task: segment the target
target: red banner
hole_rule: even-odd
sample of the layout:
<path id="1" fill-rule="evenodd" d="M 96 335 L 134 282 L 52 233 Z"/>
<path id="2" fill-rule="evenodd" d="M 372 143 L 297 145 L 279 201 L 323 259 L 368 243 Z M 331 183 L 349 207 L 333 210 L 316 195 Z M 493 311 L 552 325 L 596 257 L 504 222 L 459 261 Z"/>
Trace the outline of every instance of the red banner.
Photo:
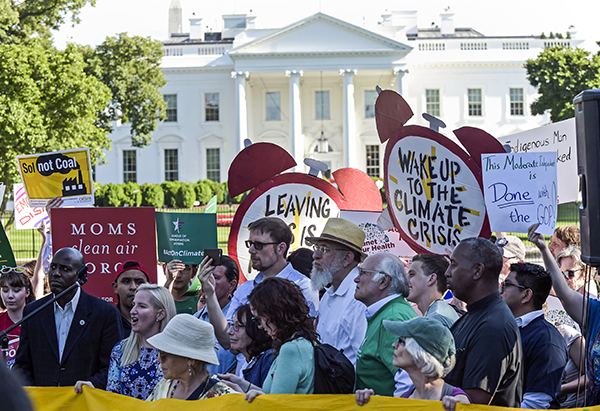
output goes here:
<path id="1" fill-rule="evenodd" d="M 156 269 L 157 265 L 155 227 L 155 212 L 153 207 L 113 208 L 101 207 L 103 208 L 58 208 L 52 210 L 53 253 L 64 247 L 73 247 L 83 252 L 88 270 L 88 281 L 83 287 L 85 291 L 116 305 L 117 299 L 111 285 L 120 264 L 128 260 L 136 260 L 142 262 L 148 269 L 151 282 L 156 283 L 157 279 Z"/>

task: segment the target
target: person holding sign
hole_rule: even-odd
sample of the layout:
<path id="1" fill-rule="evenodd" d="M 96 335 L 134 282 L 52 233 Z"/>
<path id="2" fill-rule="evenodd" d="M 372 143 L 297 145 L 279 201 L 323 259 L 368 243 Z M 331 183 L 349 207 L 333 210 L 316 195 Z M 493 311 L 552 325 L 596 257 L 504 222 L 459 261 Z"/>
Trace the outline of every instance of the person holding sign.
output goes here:
<path id="1" fill-rule="evenodd" d="M 189 288 L 192 280 L 196 275 L 198 271 L 198 264 L 185 264 L 179 260 L 171 260 L 165 267 L 165 272 L 167 279 L 164 286 L 171 291 L 175 302 L 176 309 L 178 314 L 185 313 L 192 314 L 196 313 L 198 304 L 198 295 L 187 297 L 183 296 Z"/>
<path id="2" fill-rule="evenodd" d="M 600 336 L 600 301 L 587 297 L 572 289 L 567 284 L 564 273 L 562 273 L 546 243 L 543 235 L 536 232 L 540 224 L 534 224 L 528 228 L 528 238 L 530 242 L 537 246 L 542 255 L 545 267 L 551 275 L 554 290 L 567 313 L 586 333 L 588 365 L 587 371 L 590 384 L 586 406 L 592 406 L 600 404 L 600 346 L 599 342 Z M 581 310 L 587 304 L 587 310 Z"/>

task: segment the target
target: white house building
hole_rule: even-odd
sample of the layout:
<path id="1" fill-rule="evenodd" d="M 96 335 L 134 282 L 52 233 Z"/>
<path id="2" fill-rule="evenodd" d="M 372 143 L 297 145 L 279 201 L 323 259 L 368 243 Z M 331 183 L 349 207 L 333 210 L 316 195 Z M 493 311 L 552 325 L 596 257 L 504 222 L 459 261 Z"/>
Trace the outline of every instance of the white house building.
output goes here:
<path id="1" fill-rule="evenodd" d="M 479 127 L 497 137 L 538 127 L 549 122 L 549 116 L 532 116 L 528 107 L 536 97 L 536 90 L 529 85 L 523 65 L 526 59 L 536 57 L 544 48 L 554 44 L 575 46 L 583 42 L 576 39 L 543 39 L 533 36 L 488 37 L 470 28 L 454 28 L 452 11 L 443 11 L 439 26 L 423 29 L 417 27 L 417 11 L 384 13 L 379 25 L 370 31 L 319 12 L 283 28 L 261 29 L 256 27 L 256 17 L 251 15 L 224 15 L 222 32 L 205 32 L 201 16 L 190 19 L 189 33 L 182 33 L 182 13 L 178 0 L 172 0 L 169 17 L 169 38 L 165 41 L 162 67 L 167 83 L 162 92 L 168 104 L 167 118 L 154 133 L 151 145 L 142 149 L 131 147 L 128 125 L 117 125 L 111 136 L 114 145 L 106 154 L 107 164 L 96 167 L 96 180 L 102 183 L 129 181 L 159 183 L 169 179 L 191 182 L 206 178 L 226 182 L 229 165 L 248 138 L 254 142 L 273 142 L 287 149 L 299 164 L 297 171 L 304 171 L 303 158 L 310 156 L 328 163 L 332 170 L 348 166 L 359 168 L 374 176 L 382 176 L 384 146 L 379 143 L 374 117 L 375 86 L 396 90 L 405 98 L 415 113 L 409 124 L 428 125 L 420 114 L 427 112 L 443 120 L 448 126 L 440 132 L 452 137 L 452 131 L 463 126 Z"/>

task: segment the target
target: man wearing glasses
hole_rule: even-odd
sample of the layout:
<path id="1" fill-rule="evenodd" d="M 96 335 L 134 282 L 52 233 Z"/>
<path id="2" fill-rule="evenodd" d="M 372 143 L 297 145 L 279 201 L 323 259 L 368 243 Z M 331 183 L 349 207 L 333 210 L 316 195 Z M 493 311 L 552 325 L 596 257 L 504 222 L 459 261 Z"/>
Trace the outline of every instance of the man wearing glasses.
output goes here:
<path id="1" fill-rule="evenodd" d="M 393 364 L 394 349 L 392 345 L 398 338 L 383 327 L 382 320 L 405 321 L 418 315 L 405 299 L 409 291 L 404 265 L 399 258 L 391 254 L 383 252 L 367 257 L 358 268 L 358 274 L 355 278 L 356 285 L 355 298 L 366 305 L 367 329 L 365 337 L 357 353 L 355 390 L 372 389 L 376 395 L 393 396 L 395 389 L 395 376 L 397 369 Z"/>
<path id="2" fill-rule="evenodd" d="M 356 287 L 354 278 L 358 276 L 358 264 L 367 256 L 362 250 L 365 234 L 361 228 L 349 221 L 339 218 L 330 218 L 327 222 L 320 237 L 307 237 L 306 241 L 313 244 L 313 267 L 311 273 L 311 283 L 317 291 L 327 288 L 320 302 L 317 329 L 323 343 L 328 343 L 344 353 L 355 366 L 356 362 L 356 354 L 364 338 L 367 327 L 367 321 L 365 317 L 365 305 L 353 297 Z"/>
<path id="3" fill-rule="evenodd" d="M 523 387 L 524 394 L 521 408 L 537 409 L 560 408 L 558 397 L 560 395 L 563 372 L 567 361 L 567 346 L 559 331 L 544 319 L 544 313 L 542 307 L 552 287 L 551 275 L 538 265 L 526 263 L 511 264 L 509 275 L 501 286 L 501 295 L 515 317 L 520 330 L 524 358 L 523 367 L 524 382 Z"/>
<path id="4" fill-rule="evenodd" d="M 248 296 L 255 286 L 267 278 L 278 277 L 288 279 L 300 287 L 305 297 L 310 310 L 310 315 L 316 317 L 319 301 L 317 292 L 311 287 L 310 279 L 297 271 L 286 260 L 286 256 L 293 239 L 293 234 L 284 221 L 276 217 L 264 217 L 249 224 L 250 233 L 249 238 L 246 242 L 250 255 L 252 269 L 259 271 L 255 278 L 240 285 L 235 292 L 226 316 L 228 322 L 232 323 L 236 311 L 239 306 L 248 303 Z M 230 344 L 220 341 L 223 346 L 228 348 Z"/>
<path id="5" fill-rule="evenodd" d="M 498 246 L 484 238 L 469 238 L 461 241 L 452 252 L 450 265 L 445 273 L 449 288 L 456 297 L 467 304 L 467 313 L 454 323 L 451 329 L 457 350 L 455 368 L 445 377 L 445 381 L 454 386 L 462 388 L 469 396 L 473 403 L 520 408 L 522 399 L 522 374 L 521 370 L 522 352 L 519 330 L 511 311 L 501 298 L 498 288 L 498 279 L 503 263 L 502 255 Z"/>

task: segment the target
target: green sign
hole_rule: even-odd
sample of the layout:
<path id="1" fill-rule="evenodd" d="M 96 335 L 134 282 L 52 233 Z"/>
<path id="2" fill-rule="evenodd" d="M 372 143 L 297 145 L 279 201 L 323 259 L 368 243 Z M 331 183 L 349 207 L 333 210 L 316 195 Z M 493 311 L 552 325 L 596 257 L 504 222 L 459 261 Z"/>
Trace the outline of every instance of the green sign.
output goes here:
<path id="1" fill-rule="evenodd" d="M 175 259 L 180 260 L 185 264 L 200 264 L 204 257 L 204 248 L 218 248 L 216 214 L 187 213 L 156 212 L 156 223 L 158 243 L 158 255 L 159 261 L 166 263 Z"/>
<path id="2" fill-rule="evenodd" d="M 0 223 L 0 266 L 16 267 L 16 263 L 12 249 L 5 232 L 1 222 Z"/>

